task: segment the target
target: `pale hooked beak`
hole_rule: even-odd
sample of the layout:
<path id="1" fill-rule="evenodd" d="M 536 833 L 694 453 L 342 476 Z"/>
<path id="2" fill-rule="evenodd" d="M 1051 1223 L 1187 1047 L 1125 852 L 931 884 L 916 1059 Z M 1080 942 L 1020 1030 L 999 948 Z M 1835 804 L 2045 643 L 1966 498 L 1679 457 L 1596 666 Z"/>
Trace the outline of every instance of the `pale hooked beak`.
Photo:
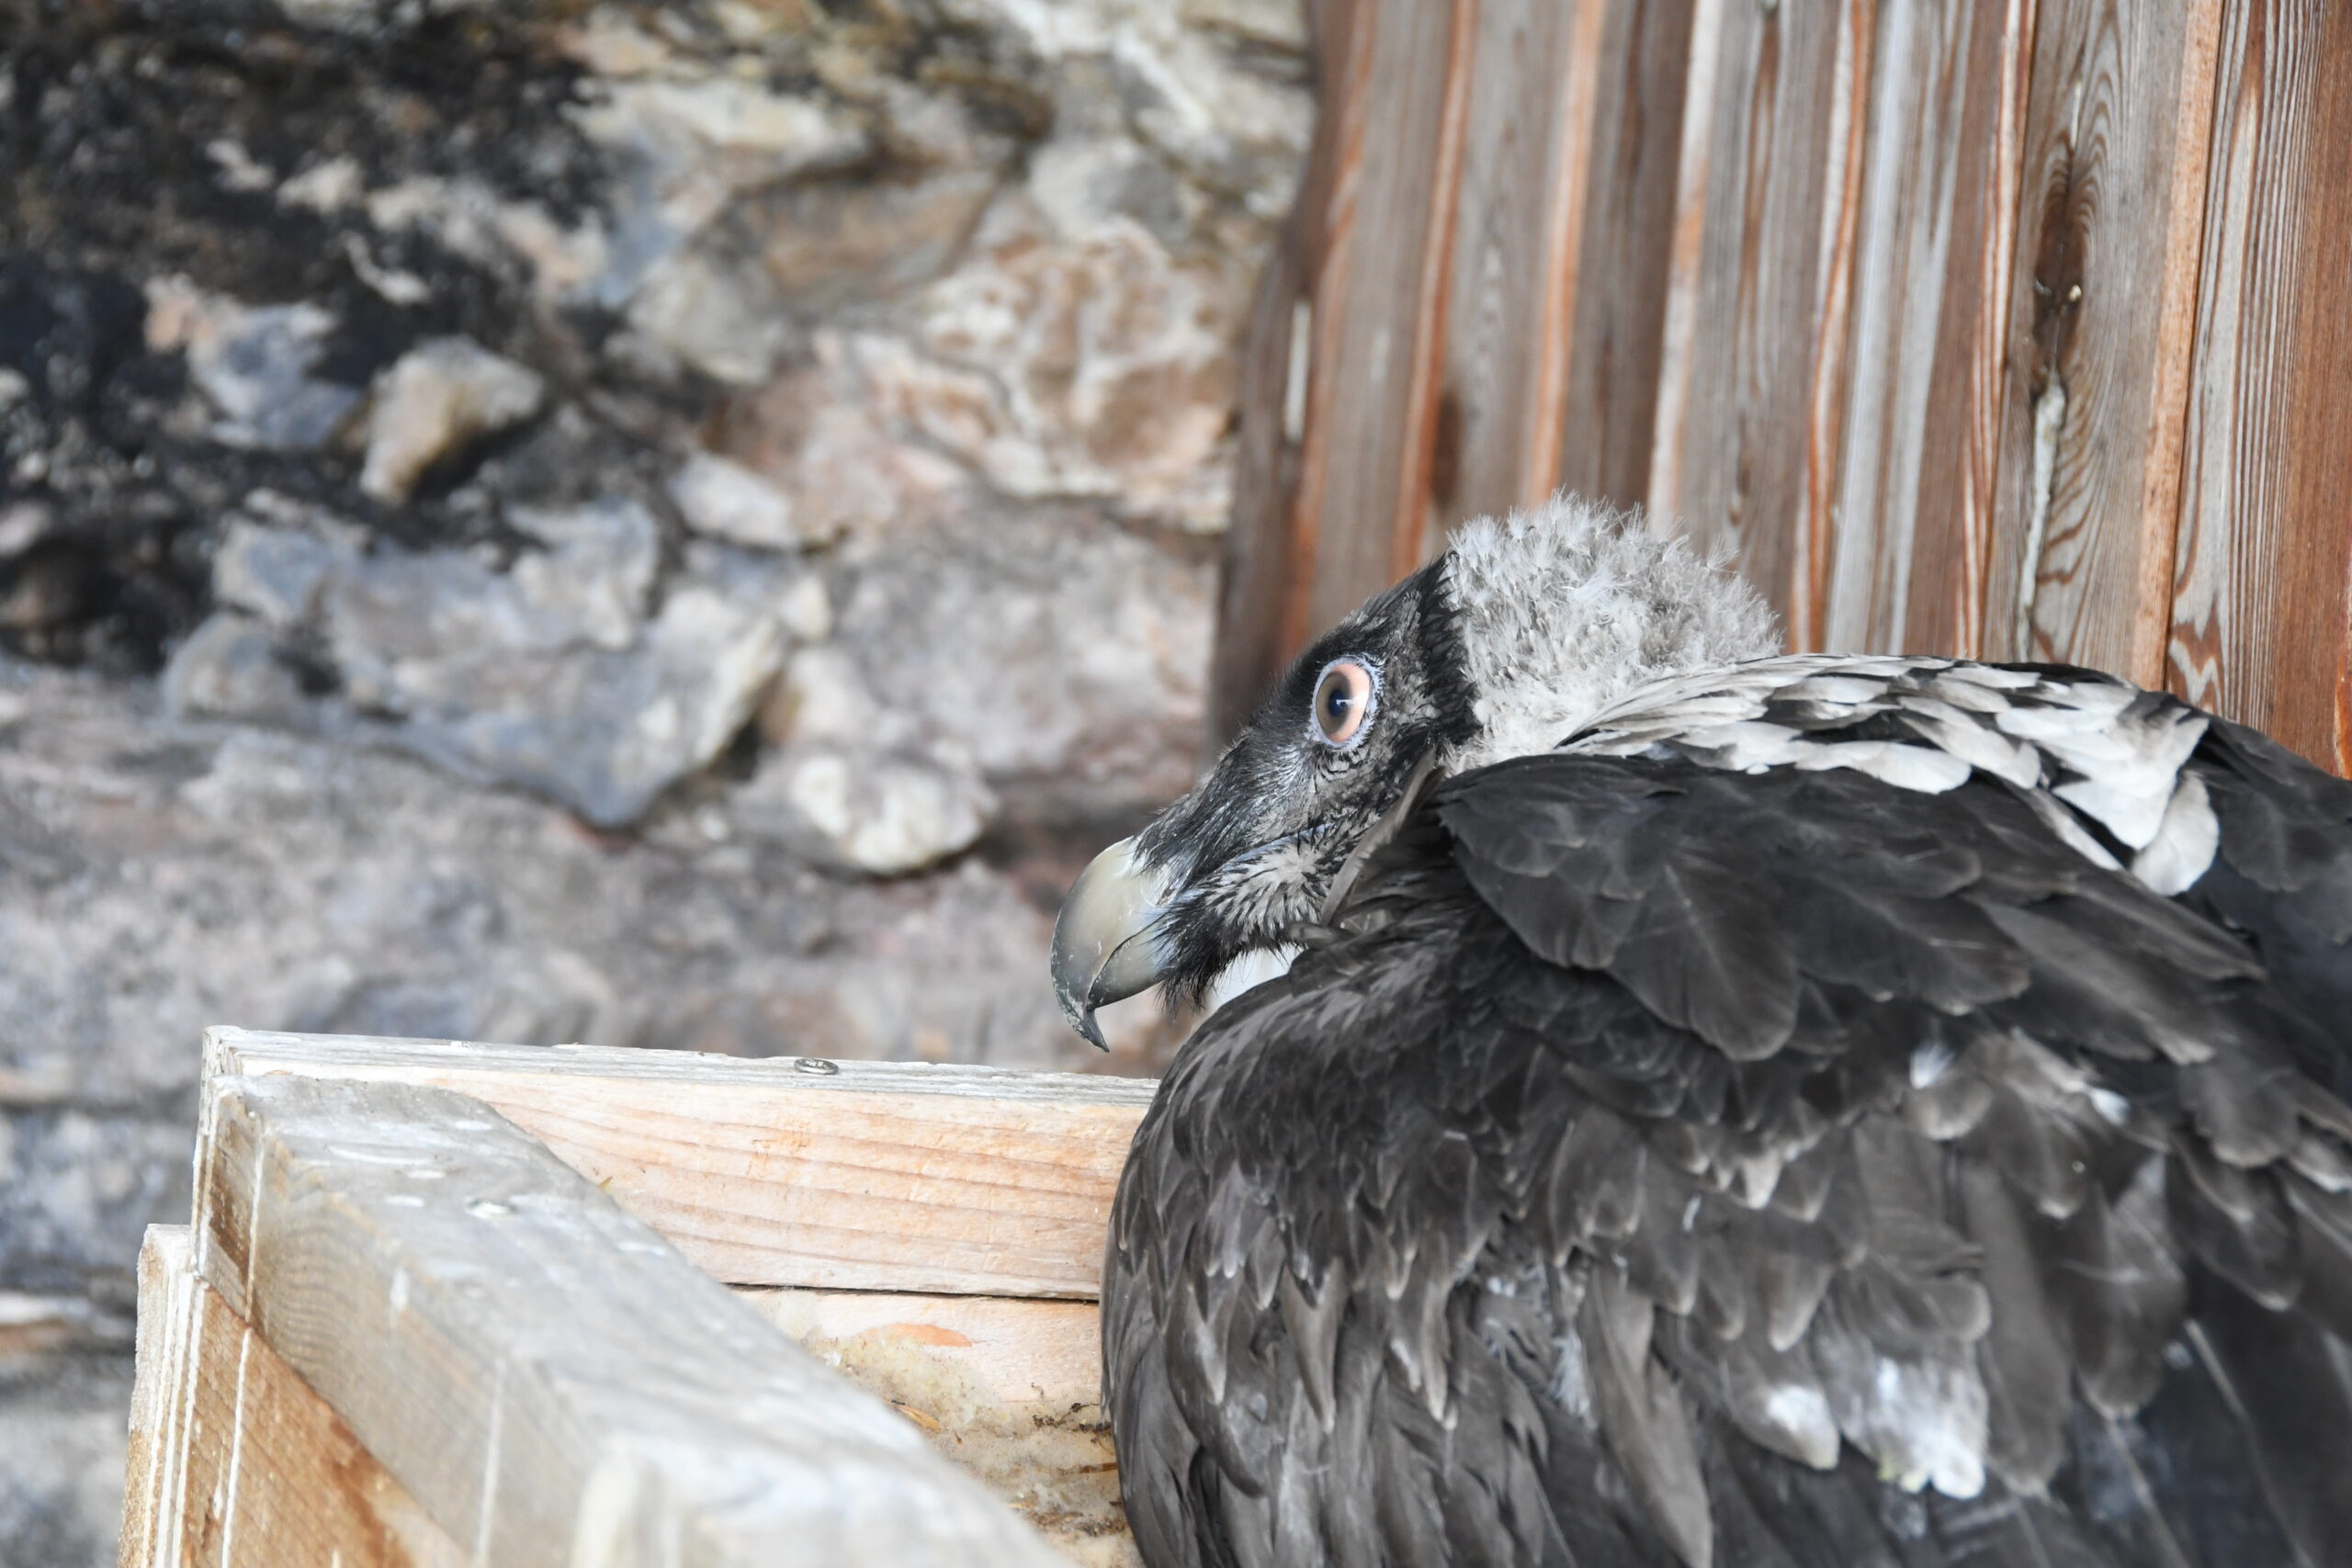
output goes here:
<path id="1" fill-rule="evenodd" d="M 1112 844 L 1091 863 L 1071 888 L 1057 919 L 1052 949 L 1052 969 L 1057 999 L 1073 1028 L 1098 1048 L 1108 1049 L 1093 1015 L 1098 1008 L 1140 992 L 1158 979 L 1160 961 L 1155 924 L 1162 910 L 1160 880 L 1144 869 L 1136 857 L 1134 838 Z"/>

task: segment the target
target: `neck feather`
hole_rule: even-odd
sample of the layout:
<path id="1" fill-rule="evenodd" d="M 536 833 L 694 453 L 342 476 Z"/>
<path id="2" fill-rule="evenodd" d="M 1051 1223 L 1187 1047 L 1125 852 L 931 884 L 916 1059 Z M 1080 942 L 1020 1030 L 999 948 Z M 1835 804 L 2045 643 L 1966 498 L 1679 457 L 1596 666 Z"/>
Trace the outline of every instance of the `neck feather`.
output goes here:
<path id="1" fill-rule="evenodd" d="M 1775 618 L 1752 587 L 1718 564 L 1701 558 L 1684 541 L 1657 533 L 1642 517 L 1564 495 L 1537 507 L 1469 524 L 1458 531 L 1442 564 L 1445 590 L 1478 728 L 1446 761 L 1452 772 L 1553 748 L 1599 709 L 1647 682 L 1781 652 Z"/>

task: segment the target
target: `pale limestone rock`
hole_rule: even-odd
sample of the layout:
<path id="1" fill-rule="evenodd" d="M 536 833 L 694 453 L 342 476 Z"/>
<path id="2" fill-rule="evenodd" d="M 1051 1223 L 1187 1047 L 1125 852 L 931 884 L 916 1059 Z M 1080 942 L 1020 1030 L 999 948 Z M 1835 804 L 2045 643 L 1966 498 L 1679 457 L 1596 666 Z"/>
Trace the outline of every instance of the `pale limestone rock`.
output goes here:
<path id="1" fill-rule="evenodd" d="M 299 529 L 272 525 L 239 515 L 231 519 L 216 547 L 212 565 L 212 585 L 215 601 L 247 612 L 271 627 L 285 631 L 306 620 L 314 613 L 322 588 L 351 554 L 350 547 Z"/>
<path id="2" fill-rule="evenodd" d="M 814 542 L 797 524 L 791 497 L 763 476 L 737 462 L 707 452 L 696 452 L 671 477 L 668 489 L 688 527 L 699 534 L 750 547 L 781 551 L 796 549 Z"/>
<path id="3" fill-rule="evenodd" d="M 546 547 L 516 558 L 508 575 L 523 604 L 561 621 L 582 643 L 605 649 L 629 648 L 645 615 L 659 563 L 660 538 L 655 521 L 641 504 L 632 500 L 606 496 L 579 507 L 559 510 L 516 507 L 508 512 L 509 522 Z"/>
<path id="4" fill-rule="evenodd" d="M 283 723 L 298 716 L 307 702 L 297 675 L 284 660 L 279 638 L 263 623 L 232 611 L 217 611 L 175 650 L 160 681 L 164 702 L 175 712 Z"/>
<path id="5" fill-rule="evenodd" d="M 644 279 L 628 310 L 628 322 L 639 337 L 681 363 L 722 383 L 747 387 L 763 379 L 792 337 L 792 328 L 774 283 L 753 265 L 730 264 L 689 249 L 668 257 Z"/>
<path id="6" fill-rule="evenodd" d="M 483 436 L 529 418 L 540 409 L 545 389 L 540 377 L 461 336 L 431 340 L 405 355 L 378 379 L 370 409 L 361 489 L 378 500 L 404 502 L 420 476 L 435 462 Z"/>
<path id="7" fill-rule="evenodd" d="M 731 801 L 732 815 L 746 829 L 783 840 L 820 861 L 876 875 L 894 876 L 920 871 L 971 847 L 985 829 L 997 803 L 967 752 L 950 743 L 895 750 L 822 740 L 788 746 L 764 762 L 759 773 Z"/>
<path id="8" fill-rule="evenodd" d="M 837 181 L 787 186 L 762 197 L 743 218 L 758 238 L 760 259 L 785 305 L 797 312 L 826 311 L 890 298 L 936 278 L 956 261 L 1001 179 L 994 168 L 960 168 L 908 183 L 867 184 Z"/>

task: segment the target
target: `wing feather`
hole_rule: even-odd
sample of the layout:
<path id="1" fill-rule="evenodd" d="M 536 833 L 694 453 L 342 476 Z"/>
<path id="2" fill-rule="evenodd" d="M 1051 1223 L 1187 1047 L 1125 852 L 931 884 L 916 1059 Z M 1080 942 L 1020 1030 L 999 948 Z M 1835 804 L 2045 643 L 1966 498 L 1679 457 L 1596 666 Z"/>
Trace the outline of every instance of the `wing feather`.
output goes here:
<path id="1" fill-rule="evenodd" d="M 1979 672 L 1885 660 L 1856 686 L 1823 682 L 1709 722 L 1779 726 L 1799 745 L 1938 744 L 1977 772 L 1929 794 L 1827 751 L 1828 765 L 1731 774 L 1676 750 L 1672 723 L 1627 721 L 1628 755 L 1570 752 L 1510 761 L 1448 784 L 1367 870 L 1330 942 L 1219 1012 L 1186 1048 L 1141 1133 L 1119 1198 L 1103 1291 L 1106 1372 L 1136 1540 L 1152 1563 L 1699 1565 L 2334 1562 L 2352 1560 L 2352 1512 L 2339 1496 L 2352 1392 L 2352 1114 L 2340 1100 L 2346 1013 L 2324 1010 L 2342 969 L 2335 865 L 2352 866 L 2352 810 L 2229 727 L 2117 698 L 2120 751 L 2091 736 L 2104 695 L 2063 672 Z M 2164 845 L 2185 775 L 2204 792 L 2218 827 L 2211 870 L 2178 900 L 2121 869 L 2113 849 Z M 2057 807 L 2112 868 L 2052 832 L 2044 787 L 2089 767 L 2122 770 Z"/>

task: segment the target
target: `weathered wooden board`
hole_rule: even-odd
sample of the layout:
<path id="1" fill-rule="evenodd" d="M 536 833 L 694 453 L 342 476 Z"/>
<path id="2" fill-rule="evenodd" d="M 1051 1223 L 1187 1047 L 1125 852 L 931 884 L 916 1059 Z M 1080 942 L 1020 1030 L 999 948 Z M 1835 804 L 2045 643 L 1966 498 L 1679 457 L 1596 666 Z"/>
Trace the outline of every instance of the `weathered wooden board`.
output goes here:
<path id="1" fill-rule="evenodd" d="M 1217 630 L 1209 680 L 1206 745 L 1213 755 L 1247 719 L 1295 649 L 1287 642 L 1293 578 L 1309 565 L 1295 558 L 1296 505 L 1303 476 L 1305 430 L 1329 408 L 1330 384 L 1314 376 L 1315 284 L 1326 275 L 1336 189 L 1348 164 L 1342 135 L 1356 6 L 1351 0 L 1313 0 L 1307 6 L 1317 100 L 1324 107 L 1295 206 L 1270 258 L 1255 298 L 1240 385 L 1234 505 L 1221 564 Z"/>
<path id="2" fill-rule="evenodd" d="M 1677 170 L 1692 62 L 1695 0 L 1580 0 L 1573 50 L 1590 48 L 1590 62 L 1572 62 L 1572 69 L 1590 78 L 1592 103 L 1586 125 L 1564 118 L 1562 245 L 1541 302 L 1548 314 L 1535 325 L 1546 354 L 1562 363 L 1549 474 L 1541 452 L 1532 466 L 1544 489 L 1563 487 L 1628 508 L 1645 501 L 1651 470 L 1661 356 L 1677 217 Z M 1485 150 L 1473 143 L 1473 163 Z"/>
<path id="3" fill-rule="evenodd" d="M 798 1342 L 860 1343 L 907 1348 L 1000 1403 L 1055 1407 L 1100 1404 L 1102 1378 L 1099 1309 L 1091 1303 L 981 1296 L 948 1296 L 905 1292 L 737 1287 L 737 1295 Z"/>
<path id="4" fill-rule="evenodd" d="M 1595 40 L 1590 35 L 1603 10 L 1602 0 L 1481 0 L 1469 49 L 1476 91 L 1468 96 L 1465 143 L 1480 152 L 1464 166 L 1453 216 L 1441 360 L 1442 379 L 1417 556 L 1441 547 L 1445 529 L 1465 517 L 1502 513 L 1550 489 L 1558 390 L 1566 371 L 1552 350 L 1566 342 L 1561 269 L 1574 258 L 1594 98 Z"/>
<path id="5" fill-rule="evenodd" d="M 2352 9 L 2255 0 L 2230 0 L 2221 51 L 2202 274 L 2167 665 L 2173 691 L 2265 731 L 2338 773 L 2352 773 Z"/>
<path id="6" fill-rule="evenodd" d="M 2161 684 L 2271 730 L 2324 764 L 2352 771 L 2352 530 L 2346 527 L 2347 254 L 2346 21 L 2337 10 L 2257 0 L 1832 0 L 1807 6 L 1730 0 L 1321 1 L 1318 26 L 1355 45 L 1323 86 L 1312 310 L 1264 313 L 1243 444 L 1276 415 L 1295 445 L 1285 512 L 1248 498 L 1238 513 L 1222 637 L 1219 724 L 1238 725 L 1285 654 L 1435 547 L 1461 519 L 1536 499 L 1555 480 L 1728 549 L 1781 616 L 1792 646 L 2073 660 Z M 1313 375 L 1273 378 L 1277 347 Z"/>
<path id="7" fill-rule="evenodd" d="M 1987 647 L 1996 657 L 2077 661 L 2161 685 L 2174 562 L 2180 463 L 2202 233 L 2219 0 L 2148 6 L 2127 0 L 2040 0 L 2028 107 L 1996 547 L 1989 579 Z"/>
<path id="8" fill-rule="evenodd" d="M 716 1278 L 732 1283 L 1084 1298 L 1097 1293 L 1107 1213 L 1134 1130 L 1157 1086 L 1148 1080 L 910 1064 L 821 1063 L 824 1073 L 803 1072 L 794 1059 L 742 1060 L 682 1053 L 585 1047 L 524 1047 L 311 1037 L 218 1029 L 207 1034 L 207 1077 L 277 1073 L 435 1085 L 474 1096 L 514 1121 Z"/>
<path id="9" fill-rule="evenodd" d="M 2034 0 L 1890 0 L 1878 17 L 1847 354 L 1846 411 L 1821 641 L 1829 650 L 1980 653 L 1998 468 L 2007 321 L 2015 248 L 2020 128 Z"/>
<path id="10" fill-rule="evenodd" d="M 1116 1467 L 1102 1397 L 1098 1314 L 1090 1303 L 874 1292 L 745 1289 L 737 1293 L 824 1364 L 886 1402 L 925 1434 L 933 1448 L 979 1481 L 1029 1522 L 1065 1558 L 1103 1568 L 1137 1562 L 1119 1500 Z"/>
<path id="11" fill-rule="evenodd" d="M 1702 0 L 1695 24 L 1679 170 L 1679 202 L 1647 501 L 1662 523 L 1679 519 L 1703 547 L 1727 546 L 1783 620 L 1792 648 L 1818 647 L 1827 572 L 1827 532 L 1843 412 L 1845 341 L 1876 6 L 1865 0 L 1804 6 Z"/>
<path id="12" fill-rule="evenodd" d="M 469 1557 L 370 1456 L 345 1423 L 192 1269 L 186 1227 L 150 1228 L 140 1259 L 140 1347 L 121 1562 L 125 1568 L 454 1568 Z"/>
<path id="13" fill-rule="evenodd" d="M 477 1102 L 438 1089 L 280 1077 L 210 1080 L 198 1156 L 197 1270 L 328 1404 L 434 1521 L 479 1560 L 515 1565 L 579 1563 L 1052 1564 L 1047 1546 L 884 1404 L 834 1377 L 526 1134 Z"/>
<path id="14" fill-rule="evenodd" d="M 1438 407 L 1435 346 L 1442 336 L 1454 185 L 1460 167 L 1463 120 L 1468 103 L 1476 0 L 1360 0 L 1352 24 L 1348 69 L 1331 132 L 1338 141 L 1322 271 L 1315 281 L 1308 408 L 1291 529 L 1293 567 L 1283 621 L 1283 646 L 1295 648 L 1419 562 Z"/>

